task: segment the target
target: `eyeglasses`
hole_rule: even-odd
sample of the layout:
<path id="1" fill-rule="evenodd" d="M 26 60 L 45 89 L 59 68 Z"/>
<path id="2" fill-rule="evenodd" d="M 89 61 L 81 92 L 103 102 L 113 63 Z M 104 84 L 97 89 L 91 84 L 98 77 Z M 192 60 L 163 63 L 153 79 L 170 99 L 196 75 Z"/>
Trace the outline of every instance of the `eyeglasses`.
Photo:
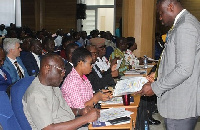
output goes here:
<path id="1" fill-rule="evenodd" d="M 91 52 L 92 55 L 97 55 L 97 52 Z"/>
<path id="2" fill-rule="evenodd" d="M 63 73 L 65 73 L 66 70 L 61 68 L 54 65 L 49 65 L 59 70 Z"/>
<path id="3" fill-rule="evenodd" d="M 106 45 L 102 45 L 104 46 L 100 46 L 99 48 L 104 48 L 102 49 L 106 48 Z"/>

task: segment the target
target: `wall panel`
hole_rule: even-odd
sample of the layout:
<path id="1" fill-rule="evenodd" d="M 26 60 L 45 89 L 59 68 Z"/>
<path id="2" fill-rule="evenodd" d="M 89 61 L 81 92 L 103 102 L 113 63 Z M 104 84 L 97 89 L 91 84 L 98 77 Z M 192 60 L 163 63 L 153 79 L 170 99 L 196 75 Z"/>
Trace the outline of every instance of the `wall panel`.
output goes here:
<path id="1" fill-rule="evenodd" d="M 44 28 L 45 28 L 50 31 L 55 32 L 58 28 L 62 28 L 65 32 L 69 32 L 69 31 L 71 28 L 76 29 L 76 0 L 45 0 L 45 10 L 44 19 L 45 23 L 44 24 Z"/>
<path id="2" fill-rule="evenodd" d="M 22 25 L 27 25 L 34 30 L 38 31 L 39 30 L 43 28 L 44 28 L 54 33 L 58 28 L 62 28 L 65 32 L 70 32 L 68 31 L 72 28 L 76 30 L 76 26 L 77 22 L 76 17 L 76 0 L 30 0 L 22 0 Z"/>
<path id="3" fill-rule="evenodd" d="M 26 25 L 30 27 L 31 29 L 35 30 L 35 4 L 34 0 L 21 0 L 21 10 L 22 18 L 21 16 L 22 20 L 22 26 Z"/>

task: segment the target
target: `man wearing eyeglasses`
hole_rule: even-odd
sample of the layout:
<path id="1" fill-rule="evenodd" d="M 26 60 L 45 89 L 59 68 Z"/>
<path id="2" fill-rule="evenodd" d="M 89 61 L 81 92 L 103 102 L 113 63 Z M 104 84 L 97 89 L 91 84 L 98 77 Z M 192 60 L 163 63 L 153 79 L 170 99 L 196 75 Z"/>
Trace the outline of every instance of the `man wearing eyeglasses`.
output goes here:
<path id="1" fill-rule="evenodd" d="M 74 108 L 72 109 L 67 105 L 58 86 L 59 86 L 62 81 L 65 74 L 64 63 L 64 62 L 61 57 L 55 54 L 47 54 L 42 58 L 41 63 L 40 69 L 38 77 L 35 78 L 32 83 L 27 90 L 23 98 L 23 103 L 24 111 L 28 121 L 33 129 L 39 130 L 44 129 L 42 130 L 61 129 L 76 129 L 87 123 L 94 121 L 99 117 L 99 113 L 96 109 L 89 107 L 87 107 L 83 109 L 78 109 Z M 81 117 L 74 119 L 78 115 L 82 115 Z"/>

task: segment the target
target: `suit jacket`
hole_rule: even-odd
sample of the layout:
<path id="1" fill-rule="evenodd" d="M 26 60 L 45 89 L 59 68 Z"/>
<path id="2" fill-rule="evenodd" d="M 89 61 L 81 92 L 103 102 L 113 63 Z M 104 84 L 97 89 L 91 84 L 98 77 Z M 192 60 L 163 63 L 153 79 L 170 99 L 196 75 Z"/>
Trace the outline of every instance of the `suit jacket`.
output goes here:
<path id="1" fill-rule="evenodd" d="M 0 91 L 6 91 L 9 85 L 11 85 L 12 81 L 10 76 L 8 72 L 1 67 L 0 68 L 3 72 L 3 74 L 4 72 L 6 76 L 6 80 L 0 73 Z"/>
<path id="2" fill-rule="evenodd" d="M 173 29 L 168 32 L 168 39 L 165 45 L 164 52 L 162 56 L 158 71 L 158 76 L 157 80 L 151 85 L 154 92 L 158 97 L 157 103 L 159 112 L 162 116 L 166 118 L 177 119 L 182 119 L 199 116 L 200 114 L 200 24 L 198 20 L 186 10 L 181 15 L 178 19 L 173 28 Z"/>
<path id="3" fill-rule="evenodd" d="M 7 56 L 4 62 L 3 69 L 5 69 L 9 74 L 12 80 L 12 83 L 14 83 L 20 79 L 19 75 L 18 75 L 17 71 L 12 63 Z M 21 60 L 18 56 L 16 59 L 19 65 L 21 66 L 24 71 L 24 76 L 26 76 L 24 77 L 29 76 L 26 69 Z"/>
<path id="4" fill-rule="evenodd" d="M 35 70 L 35 74 L 38 74 L 39 72 L 39 68 L 37 62 L 35 58 L 31 52 L 29 52 L 26 54 L 27 55 L 22 58 L 21 59 L 25 67 L 26 68 L 29 75 L 30 76 L 34 75 L 33 74 L 32 71 Z"/>
<path id="5" fill-rule="evenodd" d="M 93 66 L 92 71 L 90 74 L 86 75 L 87 76 L 89 80 L 92 85 L 92 87 L 94 91 L 98 91 L 100 89 L 105 89 L 105 87 L 111 86 L 115 85 L 114 79 L 112 77 L 110 68 L 109 70 L 102 73 L 100 70 L 100 68 L 96 65 L 95 64 L 96 71 Z M 99 73 L 101 74 L 98 74 Z M 102 76 L 99 76 L 100 75 Z"/>
<path id="6" fill-rule="evenodd" d="M 65 71 L 66 69 L 65 73 L 65 77 L 67 77 L 67 76 L 72 70 L 73 67 L 68 61 L 65 65 Z"/>

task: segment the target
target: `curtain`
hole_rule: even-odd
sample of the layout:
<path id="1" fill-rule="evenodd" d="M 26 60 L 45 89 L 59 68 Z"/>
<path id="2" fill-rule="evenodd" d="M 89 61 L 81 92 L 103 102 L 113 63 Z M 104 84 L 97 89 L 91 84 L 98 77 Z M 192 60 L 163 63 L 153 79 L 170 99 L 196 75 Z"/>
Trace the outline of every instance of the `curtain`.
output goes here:
<path id="1" fill-rule="evenodd" d="M 0 3 L 0 14 L 1 14 L 0 18 L 1 16 L 0 20 L 0 24 L 5 24 L 7 26 L 11 25 L 9 24 L 12 23 L 16 24 L 17 27 L 20 27 L 21 25 L 21 0 L 1 0 Z"/>

